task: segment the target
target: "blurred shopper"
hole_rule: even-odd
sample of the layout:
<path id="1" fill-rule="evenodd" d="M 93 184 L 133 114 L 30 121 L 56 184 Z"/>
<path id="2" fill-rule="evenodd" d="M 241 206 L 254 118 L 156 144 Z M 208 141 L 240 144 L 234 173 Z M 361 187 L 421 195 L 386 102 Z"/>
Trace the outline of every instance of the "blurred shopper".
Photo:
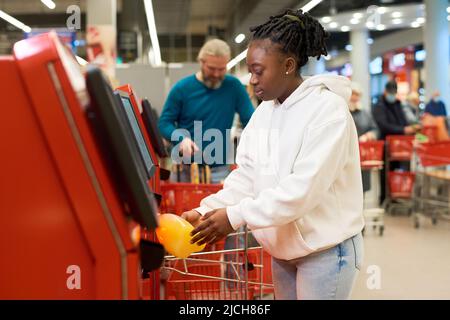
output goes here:
<path id="1" fill-rule="evenodd" d="M 385 91 L 378 104 L 373 109 L 373 115 L 380 131 L 380 138 L 384 139 L 389 135 L 413 135 L 422 129 L 419 124 L 413 125 L 408 125 L 403 109 L 400 102 L 397 98 L 397 85 L 395 81 L 389 81 L 385 87 Z M 386 168 L 384 167 L 381 172 L 380 177 L 380 203 L 383 203 L 386 198 Z M 409 162 L 389 162 L 389 170 L 402 169 L 408 171 L 409 169 Z M 387 148 L 384 152 L 387 153 Z"/>
<path id="2" fill-rule="evenodd" d="M 358 137 L 360 142 L 372 141 L 378 139 L 379 135 L 378 129 L 370 113 L 362 108 L 361 102 L 361 98 L 362 92 L 361 88 L 358 84 L 353 82 L 351 88 L 352 86 L 352 93 L 349 104 L 349 108 L 357 129 Z M 365 192 L 369 190 L 371 185 L 370 182 L 370 171 L 362 170 L 363 191 Z"/>
<path id="3" fill-rule="evenodd" d="M 385 87 L 385 91 L 378 104 L 373 109 L 373 117 L 377 124 L 380 131 L 380 138 L 383 139 L 388 135 L 412 135 L 420 130 L 420 125 L 408 125 L 403 109 L 400 102 L 397 98 L 397 85 L 395 81 L 389 81 Z"/>
<path id="4" fill-rule="evenodd" d="M 447 113 L 445 104 L 444 103 L 440 98 L 440 92 L 437 90 L 433 92 L 431 100 L 428 103 L 425 108 L 425 112 L 434 116 L 442 116 L 447 117 Z"/>
<path id="5" fill-rule="evenodd" d="M 214 39 L 206 42 L 199 52 L 198 60 L 200 64 L 200 71 L 177 82 L 171 90 L 165 103 L 159 121 L 159 128 L 163 137 L 174 144 L 179 149 L 176 149 L 183 158 L 182 171 L 179 178 L 181 182 L 190 182 L 190 169 L 189 164 L 195 161 L 200 164 L 208 164 L 211 168 L 211 182 L 216 183 L 222 182 L 229 173 L 229 148 L 231 144 L 226 142 L 230 135 L 226 131 L 231 129 L 235 113 L 239 113 L 240 121 L 246 126 L 254 110 L 248 94 L 239 80 L 232 76 L 227 74 L 227 64 L 230 59 L 230 48 L 223 40 Z M 216 130 L 209 132 L 214 133 L 220 132 L 222 141 L 214 141 L 213 137 L 204 138 L 204 133 L 211 129 Z M 220 150 L 216 150 L 213 155 L 205 154 L 205 150 L 212 151 L 207 147 L 212 143 L 221 143 Z M 194 140 L 196 136 L 202 143 L 200 147 Z M 222 156 L 216 156 L 219 151 Z"/>
<path id="6" fill-rule="evenodd" d="M 362 212 L 363 200 L 357 132 L 348 108 L 348 103 L 351 93 L 350 82 L 346 77 L 331 75 L 318 75 L 303 79 L 299 71 L 308 61 L 309 57 L 319 58 L 328 55 L 325 44 L 328 34 L 320 23 L 310 15 L 299 10 L 288 10 L 283 13 L 272 17 L 261 25 L 251 28 L 253 35 L 247 54 L 247 64 L 252 75 L 250 83 L 255 86 L 255 92 L 264 101 L 257 109 L 250 122 L 243 132 L 237 155 L 238 168 L 227 177 L 222 191 L 203 199 L 200 207 L 182 215 L 198 227 L 192 231 L 193 242 L 204 243 L 213 243 L 243 225 L 248 225 L 257 240 L 272 257 L 272 272 L 276 299 L 348 299 L 361 264 L 363 252 L 363 239 L 361 233 L 364 223 Z"/>
<path id="7" fill-rule="evenodd" d="M 349 104 L 349 108 L 355 123 L 358 134 L 359 140 L 362 142 L 375 140 L 379 137 L 379 131 L 373 119 L 371 114 L 367 111 L 362 109 L 361 100 L 362 91 L 360 86 L 356 83 L 352 83 L 352 93 Z"/>
<path id="8" fill-rule="evenodd" d="M 414 125 L 419 123 L 420 116 L 419 115 L 419 107 L 420 101 L 419 96 L 417 92 L 410 92 L 407 96 L 405 100 L 402 104 L 402 108 L 408 125 Z"/>

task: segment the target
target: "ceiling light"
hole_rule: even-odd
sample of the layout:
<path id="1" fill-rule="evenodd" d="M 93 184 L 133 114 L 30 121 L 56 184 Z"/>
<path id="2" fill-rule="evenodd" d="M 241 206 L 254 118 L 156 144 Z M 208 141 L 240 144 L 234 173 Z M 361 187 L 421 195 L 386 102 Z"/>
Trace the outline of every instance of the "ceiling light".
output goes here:
<path id="1" fill-rule="evenodd" d="M 311 0 L 311 1 L 302 7 L 301 9 L 303 12 L 307 12 L 314 8 L 315 7 L 324 0 Z"/>
<path id="2" fill-rule="evenodd" d="M 354 13 L 353 16 L 354 19 L 362 19 L 364 16 L 364 14 L 357 12 L 359 13 Z"/>
<path id="3" fill-rule="evenodd" d="M 387 12 L 387 8 L 385 7 L 381 7 L 377 8 L 377 13 L 382 14 L 386 13 Z"/>
<path id="4" fill-rule="evenodd" d="M 48 7 L 48 8 L 53 10 L 54 8 L 55 10 L 56 4 L 51 0 L 41 0 L 42 3 Z"/>
<path id="5" fill-rule="evenodd" d="M 450 13 L 450 7 L 447 7 L 447 13 Z"/>
<path id="6" fill-rule="evenodd" d="M 332 21 L 331 17 L 327 16 L 325 18 L 324 16 L 321 20 L 322 22 L 326 24 L 331 22 Z"/>
<path id="7" fill-rule="evenodd" d="M 373 21 L 369 21 L 366 23 L 366 27 L 370 29 L 372 29 L 376 26 L 375 25 Z"/>
<path id="8" fill-rule="evenodd" d="M 421 26 L 420 25 L 417 21 L 413 21 L 415 22 L 411 23 L 411 27 L 413 28 L 417 28 Z"/>
<path id="9" fill-rule="evenodd" d="M 404 21 L 401 19 L 393 19 L 392 22 L 393 24 L 397 25 L 402 23 Z"/>
<path id="10" fill-rule="evenodd" d="M 447 20 L 450 21 L 450 14 L 448 17 L 447 15 Z"/>
<path id="11" fill-rule="evenodd" d="M 375 42 L 374 41 L 372 38 L 368 38 L 367 41 L 368 44 L 371 45 Z"/>
<path id="12" fill-rule="evenodd" d="M 341 29 L 342 32 L 346 32 L 350 31 L 350 30 L 349 26 L 342 26 Z"/>
<path id="13" fill-rule="evenodd" d="M 354 25 L 355 25 L 360 23 L 360 21 L 361 20 L 354 18 L 350 20 L 350 23 Z"/>
<path id="14" fill-rule="evenodd" d="M 336 22 L 331 22 L 328 26 L 329 29 L 336 29 L 338 27 L 338 23 Z"/>
<path id="15" fill-rule="evenodd" d="M 227 69 L 229 70 L 239 63 L 241 61 L 246 57 L 248 49 L 246 49 L 233 59 L 227 64 Z"/>
<path id="16" fill-rule="evenodd" d="M 11 24 L 27 33 L 31 32 L 31 28 L 20 21 L 16 19 L 8 14 L 1 10 L 0 11 L 0 18 L 4 19 L 5 20 Z"/>
<path id="17" fill-rule="evenodd" d="M 84 66 L 88 64 L 88 63 L 89 62 L 84 59 L 78 56 L 75 56 L 76 59 L 78 63 L 82 66 Z"/>
<path id="18" fill-rule="evenodd" d="M 420 17 L 416 19 L 416 22 L 420 24 L 421 24 L 425 23 L 426 19 L 424 17 Z"/>
<path id="19" fill-rule="evenodd" d="M 162 64 L 160 48 L 158 39 L 157 32 L 154 15 L 152 0 L 144 0 L 144 3 L 147 21 L 153 50 L 154 62 L 156 66 L 160 66 Z"/>
<path id="20" fill-rule="evenodd" d="M 402 12 L 396 11 L 392 13 L 391 16 L 393 18 L 399 18 L 403 16 Z"/>
<path id="21" fill-rule="evenodd" d="M 242 34 L 237 35 L 235 38 L 235 42 L 238 44 L 242 43 L 245 39 L 246 37 L 245 35 L 241 33 Z"/>
<path id="22" fill-rule="evenodd" d="M 380 24 L 375 28 L 379 31 L 382 31 L 386 29 L 386 26 L 382 24 Z"/>
<path id="23" fill-rule="evenodd" d="M 345 46 L 345 50 L 348 51 L 352 51 L 352 45 L 348 44 Z"/>

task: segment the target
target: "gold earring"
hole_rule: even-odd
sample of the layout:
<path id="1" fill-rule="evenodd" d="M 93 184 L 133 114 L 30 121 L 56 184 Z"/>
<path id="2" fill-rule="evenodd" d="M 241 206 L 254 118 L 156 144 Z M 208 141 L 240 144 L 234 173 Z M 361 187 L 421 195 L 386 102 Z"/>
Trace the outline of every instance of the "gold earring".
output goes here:
<path id="1" fill-rule="evenodd" d="M 286 74 L 287 75 L 290 73 L 287 71 Z"/>

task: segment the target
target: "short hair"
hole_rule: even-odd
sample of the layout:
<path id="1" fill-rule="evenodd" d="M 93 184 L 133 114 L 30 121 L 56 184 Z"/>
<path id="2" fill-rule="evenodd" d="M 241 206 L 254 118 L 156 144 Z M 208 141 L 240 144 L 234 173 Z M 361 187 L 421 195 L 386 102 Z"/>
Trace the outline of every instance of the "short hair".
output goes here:
<path id="1" fill-rule="evenodd" d="M 385 90 L 390 93 L 394 94 L 397 93 L 397 84 L 396 82 L 391 80 L 392 81 L 387 82 L 385 86 Z"/>
<path id="2" fill-rule="evenodd" d="M 268 21 L 258 26 L 249 29 L 253 34 L 252 40 L 258 40 L 269 39 L 274 43 L 279 44 L 283 53 L 287 54 L 291 54 L 296 58 L 297 64 L 297 72 L 299 72 L 301 67 L 307 64 L 309 57 L 317 57 L 318 61 L 322 55 L 328 55 L 325 41 L 329 36 L 329 34 L 318 21 L 308 13 L 301 10 L 293 10 L 289 9 L 279 15 L 270 17 Z"/>
<path id="3" fill-rule="evenodd" d="M 230 58 L 231 56 L 231 51 L 229 46 L 225 41 L 218 39 L 211 39 L 206 42 L 202 47 L 199 52 L 198 56 L 198 60 L 202 59 L 207 55 L 215 56 L 220 57 L 226 57 Z"/>

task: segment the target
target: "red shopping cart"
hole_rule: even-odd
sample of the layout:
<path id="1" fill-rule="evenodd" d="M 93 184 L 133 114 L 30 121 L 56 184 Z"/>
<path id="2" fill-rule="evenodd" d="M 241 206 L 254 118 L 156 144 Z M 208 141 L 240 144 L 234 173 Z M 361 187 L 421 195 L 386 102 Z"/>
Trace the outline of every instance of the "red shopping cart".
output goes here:
<path id="1" fill-rule="evenodd" d="M 388 175 L 388 181 L 389 185 L 390 195 L 392 199 L 411 199 L 413 191 L 415 178 L 415 172 L 409 172 L 391 171 Z"/>
<path id="2" fill-rule="evenodd" d="M 441 141 L 443 142 L 427 143 L 423 143 L 417 146 L 416 151 L 419 158 L 420 162 L 423 167 L 442 166 L 450 164 L 450 141 Z"/>
<path id="3" fill-rule="evenodd" d="M 225 239 L 212 245 L 208 245 L 202 252 L 195 253 L 186 259 L 179 259 L 172 256 L 166 256 L 161 272 L 165 281 L 164 285 L 165 299 L 202 300 L 213 300 L 217 299 L 226 300 L 247 300 L 263 294 L 273 293 L 270 256 L 259 247 L 247 248 L 248 241 L 245 241 L 243 249 L 236 244 L 232 249 L 224 249 Z M 179 215 L 185 211 L 198 207 L 202 199 L 221 190 L 223 186 L 219 184 L 163 183 L 161 187 L 162 199 L 160 206 L 160 211 L 174 213 Z M 249 231 L 229 235 L 236 239 Z"/>
<path id="4" fill-rule="evenodd" d="M 364 169 L 376 168 L 382 166 L 384 161 L 383 162 L 384 150 L 384 141 L 369 141 L 365 142 L 360 142 L 359 145 L 360 155 L 361 167 Z"/>
<path id="5" fill-rule="evenodd" d="M 421 133 L 426 136 L 428 140 L 427 141 L 431 143 L 438 141 L 438 129 L 437 125 L 425 125 L 427 126 L 423 126 L 421 130 Z"/>
<path id="6" fill-rule="evenodd" d="M 165 258 L 165 263 L 163 269 L 169 274 L 165 285 L 165 298 L 170 300 L 252 300 L 257 296 L 261 297 L 264 294 L 273 292 L 273 284 L 265 281 L 271 281 L 270 256 L 264 253 L 261 247 L 256 247 L 252 248 L 242 248 L 226 250 L 221 250 L 196 253 L 185 259 L 180 259 L 169 256 Z M 223 259 L 226 254 L 233 256 L 233 259 Z M 233 274 L 229 275 L 231 269 Z M 267 261 L 270 263 L 266 266 Z"/>
<path id="7" fill-rule="evenodd" d="M 180 215 L 181 214 L 186 211 L 191 210 L 199 206 L 201 200 L 209 195 L 217 192 L 221 190 L 223 186 L 222 184 L 203 184 L 181 183 L 161 183 L 162 200 L 160 206 L 161 212 L 168 212 Z"/>
<path id="8" fill-rule="evenodd" d="M 386 141 L 388 148 L 388 159 L 391 161 L 407 161 L 411 160 L 413 152 L 413 146 L 414 136 L 398 135 L 391 135 L 386 137 Z"/>
<path id="9" fill-rule="evenodd" d="M 367 142 L 360 142 L 359 145 L 361 166 L 362 170 L 370 172 L 368 179 L 372 180 L 372 174 L 378 174 L 380 169 L 382 169 L 384 164 L 384 149 L 385 141 L 369 141 Z M 369 195 L 365 194 L 364 197 L 364 209 L 363 213 L 365 221 L 365 226 L 363 233 L 364 235 L 367 228 L 371 226 L 374 230 L 378 229 L 379 235 L 383 235 L 384 231 L 384 214 L 385 210 L 383 208 L 379 208 L 378 200 L 379 196 L 379 188 L 377 183 L 375 186 L 371 188 Z M 372 200 L 370 197 L 371 194 Z"/>
<path id="10" fill-rule="evenodd" d="M 420 165 L 417 174 L 417 182 L 414 195 L 415 204 L 414 217 L 414 224 L 417 229 L 420 225 L 420 216 L 429 216 L 434 226 L 438 219 L 450 219 L 450 211 L 449 213 L 450 201 L 449 197 L 450 189 L 450 172 L 447 168 L 450 163 L 450 141 L 443 141 L 432 143 L 424 143 L 417 145 L 416 152 Z"/>

